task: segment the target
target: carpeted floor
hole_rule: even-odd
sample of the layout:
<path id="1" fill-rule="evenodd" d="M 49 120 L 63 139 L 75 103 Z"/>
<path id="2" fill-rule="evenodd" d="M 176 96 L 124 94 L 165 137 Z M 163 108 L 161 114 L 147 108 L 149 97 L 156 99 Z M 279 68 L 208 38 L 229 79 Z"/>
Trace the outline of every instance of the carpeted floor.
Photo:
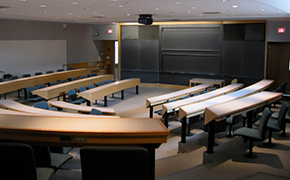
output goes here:
<path id="1" fill-rule="evenodd" d="M 262 179 L 266 180 L 279 179 L 279 180 L 290 179 L 290 161 L 288 160 L 290 156 L 290 127 L 287 123 L 287 137 L 279 137 L 277 133 L 273 133 L 273 141 L 277 146 L 273 148 L 265 148 L 261 142 L 255 142 L 253 151 L 258 155 L 258 159 L 248 159 L 242 156 L 248 148 L 248 144 L 243 142 L 240 137 L 230 138 L 225 138 L 226 132 L 217 134 L 216 139 L 218 146 L 214 148 L 215 154 L 206 154 L 207 134 L 200 129 L 199 123 L 192 125 L 191 130 L 192 136 L 187 137 L 187 143 L 179 143 L 180 139 L 180 122 L 176 121 L 176 117 L 171 117 L 169 123 L 169 129 L 171 133 L 168 137 L 168 141 L 160 146 L 156 151 L 156 179 L 163 180 L 204 180 L 208 179 L 235 180 L 245 180 Z M 178 89 L 168 86 L 151 86 L 143 84 L 139 89 L 139 95 L 135 95 L 135 88 L 125 90 L 125 96 L 124 100 L 120 100 L 120 93 L 116 93 L 114 98 L 108 98 L 108 107 L 114 107 L 118 116 L 125 117 L 145 118 L 149 117 L 149 110 L 145 105 L 147 98 L 166 93 L 175 91 Z M 74 148 L 69 153 L 75 157 L 65 164 L 53 175 L 52 180 L 81 180 L 81 169 L 79 152 L 79 148 Z M 97 104 L 92 106 L 103 106 L 103 101 L 100 99 Z M 161 116 L 154 114 L 154 118 L 159 118 L 162 120 Z M 161 106 L 153 108 L 157 111 Z"/>

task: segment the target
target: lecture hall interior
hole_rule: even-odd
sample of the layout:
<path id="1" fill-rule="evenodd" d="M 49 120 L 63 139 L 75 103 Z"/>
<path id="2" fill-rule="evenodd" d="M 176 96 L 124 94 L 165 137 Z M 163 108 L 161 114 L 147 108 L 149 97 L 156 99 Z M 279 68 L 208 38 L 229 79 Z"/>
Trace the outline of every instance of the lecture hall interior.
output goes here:
<path id="1" fill-rule="evenodd" d="M 109 180 L 217 180 L 290 179 L 290 94 L 290 0 L 145 0 L 105 0 L 101 1 L 81 0 L 0 0 L 0 151 L 1 157 L 0 173 L 8 179 L 47 180 L 90 180 L 94 179 Z"/>

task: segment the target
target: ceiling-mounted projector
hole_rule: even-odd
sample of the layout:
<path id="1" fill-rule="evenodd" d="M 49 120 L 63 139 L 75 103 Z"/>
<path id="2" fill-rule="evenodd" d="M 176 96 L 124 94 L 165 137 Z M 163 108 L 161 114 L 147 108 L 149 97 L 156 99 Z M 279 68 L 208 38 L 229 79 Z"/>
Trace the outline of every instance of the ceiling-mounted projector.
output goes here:
<path id="1" fill-rule="evenodd" d="M 151 25 L 153 22 L 152 15 L 150 14 L 140 14 L 139 17 L 138 21 L 140 24 Z"/>

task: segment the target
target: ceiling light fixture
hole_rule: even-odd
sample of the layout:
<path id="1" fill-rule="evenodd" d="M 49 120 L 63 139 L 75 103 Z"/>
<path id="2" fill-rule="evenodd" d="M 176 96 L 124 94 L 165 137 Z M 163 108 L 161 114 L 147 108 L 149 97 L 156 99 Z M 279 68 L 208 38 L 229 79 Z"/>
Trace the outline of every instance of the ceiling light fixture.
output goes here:
<path id="1" fill-rule="evenodd" d="M 41 8 L 45 8 L 47 6 L 45 5 L 40 5 Z"/>
<path id="2" fill-rule="evenodd" d="M 238 7 L 238 5 L 234 5 L 231 7 L 236 8 Z"/>

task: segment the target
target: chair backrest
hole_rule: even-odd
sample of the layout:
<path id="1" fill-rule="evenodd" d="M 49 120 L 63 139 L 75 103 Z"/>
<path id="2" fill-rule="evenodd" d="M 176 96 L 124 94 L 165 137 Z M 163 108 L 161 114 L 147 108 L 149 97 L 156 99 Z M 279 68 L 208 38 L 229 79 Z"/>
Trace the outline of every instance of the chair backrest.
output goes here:
<path id="1" fill-rule="evenodd" d="M 74 80 L 78 80 L 78 77 L 72 77 L 71 80 L 73 81 Z"/>
<path id="2" fill-rule="evenodd" d="M 106 80 L 107 85 L 108 83 L 112 83 L 112 80 Z"/>
<path id="3" fill-rule="evenodd" d="M 61 72 L 65 70 L 64 69 L 57 69 L 57 72 Z"/>
<path id="4" fill-rule="evenodd" d="M 88 89 L 84 86 L 82 86 L 78 88 L 78 92 L 81 92 L 86 90 Z"/>
<path id="5" fill-rule="evenodd" d="M 47 86 L 44 84 L 40 84 L 39 86 L 38 84 L 38 89 L 45 88 Z"/>
<path id="6" fill-rule="evenodd" d="M 2 78 L 0 78 L 0 82 L 4 82 L 4 79 Z"/>
<path id="7" fill-rule="evenodd" d="M 96 76 L 98 75 L 94 73 L 89 75 L 91 77 Z"/>
<path id="8" fill-rule="evenodd" d="M 269 108 L 265 108 L 263 111 L 261 119 L 260 118 L 259 132 L 262 139 L 263 140 L 265 139 L 265 135 L 267 130 L 267 124 L 269 119 L 271 115 L 271 110 L 270 112 Z"/>
<path id="9" fill-rule="evenodd" d="M 72 89 L 68 91 L 68 94 L 69 102 L 72 102 L 76 100 L 77 99 L 76 90 L 74 89 Z"/>
<path id="10" fill-rule="evenodd" d="M 88 87 L 88 89 L 91 89 L 95 87 L 94 84 L 89 84 Z"/>
<path id="11" fill-rule="evenodd" d="M 45 101 L 41 101 L 34 103 L 34 107 L 35 107 L 43 109 L 47 109 L 48 111 L 49 108 L 48 103 Z"/>
<path id="12" fill-rule="evenodd" d="M 50 83 L 49 82 L 50 86 L 57 85 L 59 83 L 56 81 L 51 82 Z"/>
<path id="13" fill-rule="evenodd" d="M 40 72 L 36 72 L 35 75 L 37 76 L 38 75 L 42 75 L 44 73 Z"/>
<path id="14" fill-rule="evenodd" d="M 90 112 L 90 114 L 95 115 L 102 115 L 102 111 L 101 111 L 97 109 L 92 108 Z"/>
<path id="15" fill-rule="evenodd" d="M 149 162 L 149 154 L 147 149 L 140 147 L 116 147 L 89 146 L 80 148 L 80 154 L 82 173 L 82 180 L 95 180 L 99 179 L 106 180 L 112 179 L 141 180 L 148 180 Z"/>
<path id="16" fill-rule="evenodd" d="M 1 171 L 1 176 L 4 177 L 9 177 L 9 179 L 16 179 L 33 180 L 37 180 L 37 175 L 35 161 L 33 150 L 30 145 L 19 143 L 7 143 L 1 142 L 0 145 L 0 153 L 2 154 L 0 167 Z"/>
<path id="17" fill-rule="evenodd" d="M 48 70 L 50 71 L 46 71 L 46 74 L 49 74 L 55 72 L 52 70 Z"/>
<path id="18" fill-rule="evenodd" d="M 286 115 L 286 114 L 289 109 L 289 104 L 287 102 L 283 102 L 279 112 L 278 119 L 278 125 L 281 130 L 285 128 L 285 124 L 286 122 L 285 123 L 286 117 L 285 119 Z"/>
<path id="19" fill-rule="evenodd" d="M 14 80 L 20 78 L 17 76 L 12 76 L 8 79 L 10 80 Z"/>
<path id="20" fill-rule="evenodd" d="M 31 77 L 31 75 L 29 74 L 23 74 L 22 77 Z"/>
<path id="21" fill-rule="evenodd" d="M 87 78 L 89 76 L 86 75 L 82 75 L 81 78 L 84 79 L 82 78 Z"/>
<path id="22" fill-rule="evenodd" d="M 279 87 L 274 91 L 276 92 L 280 92 L 284 94 L 285 94 L 287 86 L 287 82 L 288 83 L 286 80 L 285 82 L 281 83 Z"/>
<path id="23" fill-rule="evenodd" d="M 67 79 L 63 79 L 59 81 L 61 82 L 59 83 L 64 83 L 69 81 Z"/>
<path id="24" fill-rule="evenodd" d="M 232 84 L 239 82 L 238 81 L 238 79 L 236 78 L 232 80 L 231 83 Z"/>
<path id="25" fill-rule="evenodd" d="M 36 90 L 37 90 L 37 86 L 29 86 L 31 87 L 27 87 L 26 90 L 27 98 L 29 99 L 30 98 L 37 97 L 37 95 L 34 95 L 30 92 Z"/>
<path id="26" fill-rule="evenodd" d="M 100 86 L 101 86 L 105 84 L 102 80 L 100 83 L 99 81 L 97 85 Z"/>

